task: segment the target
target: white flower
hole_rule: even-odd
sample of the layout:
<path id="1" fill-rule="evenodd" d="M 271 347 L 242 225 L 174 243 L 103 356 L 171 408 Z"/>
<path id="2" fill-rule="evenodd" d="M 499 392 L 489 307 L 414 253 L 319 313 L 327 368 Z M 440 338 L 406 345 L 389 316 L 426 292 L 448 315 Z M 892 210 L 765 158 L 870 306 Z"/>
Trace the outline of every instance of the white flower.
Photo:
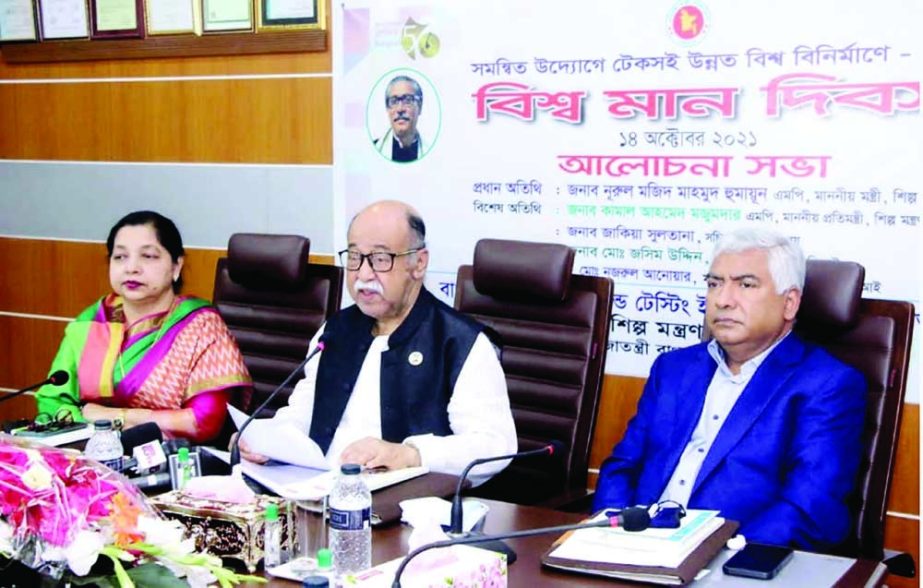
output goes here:
<path id="1" fill-rule="evenodd" d="M 71 544 L 66 548 L 64 553 L 71 571 L 78 576 L 85 576 L 96 562 L 101 551 L 105 544 L 105 540 L 102 533 L 86 530 L 81 530 L 77 534 Z"/>
<path id="2" fill-rule="evenodd" d="M 12 539 L 13 529 L 9 524 L 2 520 L 0 520 L 0 553 L 7 555 L 12 554 Z"/>
<path id="3" fill-rule="evenodd" d="M 162 519 L 143 515 L 138 516 L 138 529 L 145 537 L 144 541 L 151 544 L 166 548 L 170 548 L 170 550 L 179 549 L 183 542 L 184 529 L 181 522 Z"/>
<path id="4" fill-rule="evenodd" d="M 200 566 L 184 565 L 165 559 L 158 559 L 158 562 L 169 569 L 175 575 L 179 578 L 185 578 L 191 588 L 207 588 L 215 583 L 217 579 L 207 568 Z"/>

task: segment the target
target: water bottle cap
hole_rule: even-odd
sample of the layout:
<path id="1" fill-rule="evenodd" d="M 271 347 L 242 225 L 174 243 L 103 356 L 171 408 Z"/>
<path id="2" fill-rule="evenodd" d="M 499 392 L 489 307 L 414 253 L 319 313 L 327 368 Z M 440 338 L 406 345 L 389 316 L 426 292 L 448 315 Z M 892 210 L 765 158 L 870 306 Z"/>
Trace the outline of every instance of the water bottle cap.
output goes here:
<path id="1" fill-rule="evenodd" d="M 317 566 L 318 570 L 327 570 L 332 568 L 332 551 L 327 548 L 322 548 L 317 551 L 316 557 L 317 561 Z"/>
<path id="2" fill-rule="evenodd" d="M 94 430 L 112 430 L 112 421 L 108 419 L 100 419 L 93 422 Z"/>
<path id="3" fill-rule="evenodd" d="M 278 504 L 271 503 L 267 505 L 265 512 L 265 521 L 277 521 L 279 513 L 278 510 Z"/>
<path id="4" fill-rule="evenodd" d="M 327 577 L 321 576 L 310 576 L 303 579 L 302 584 L 302 588 L 325 588 L 329 587 L 329 581 Z"/>
<path id="5" fill-rule="evenodd" d="M 345 475 L 358 475 L 361 470 L 361 466 L 357 464 L 342 464 L 341 469 L 341 473 Z"/>
<path id="6" fill-rule="evenodd" d="M 186 447 L 179 448 L 177 453 L 178 459 L 181 462 L 189 460 L 189 449 L 190 448 Z"/>

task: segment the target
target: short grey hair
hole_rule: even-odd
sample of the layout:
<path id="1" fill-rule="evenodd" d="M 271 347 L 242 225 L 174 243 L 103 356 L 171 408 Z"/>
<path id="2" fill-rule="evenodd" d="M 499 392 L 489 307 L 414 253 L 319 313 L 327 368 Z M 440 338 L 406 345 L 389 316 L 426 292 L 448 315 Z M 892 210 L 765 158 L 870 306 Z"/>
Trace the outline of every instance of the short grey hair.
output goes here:
<path id="1" fill-rule="evenodd" d="M 412 243 L 411 241 L 410 245 L 411 249 L 422 249 L 426 247 L 425 240 L 426 229 L 423 219 L 418 215 L 408 211 L 408 221 Z"/>
<path id="2" fill-rule="evenodd" d="M 781 294 L 792 288 L 803 291 L 806 267 L 804 255 L 799 245 L 780 233 L 765 228 L 740 228 L 725 234 L 716 242 L 712 260 L 725 253 L 738 253 L 755 249 L 765 250 L 767 255 L 769 271 L 776 288 L 777 293 Z"/>
<path id="3" fill-rule="evenodd" d="M 386 87 L 385 94 L 385 106 L 387 107 L 387 102 L 390 95 L 390 91 L 393 85 L 399 82 L 406 82 L 410 84 L 413 90 L 413 94 L 418 98 L 418 105 L 422 111 L 423 96 L 422 89 L 419 83 L 414 79 L 405 75 L 399 75 L 390 80 L 390 81 Z"/>

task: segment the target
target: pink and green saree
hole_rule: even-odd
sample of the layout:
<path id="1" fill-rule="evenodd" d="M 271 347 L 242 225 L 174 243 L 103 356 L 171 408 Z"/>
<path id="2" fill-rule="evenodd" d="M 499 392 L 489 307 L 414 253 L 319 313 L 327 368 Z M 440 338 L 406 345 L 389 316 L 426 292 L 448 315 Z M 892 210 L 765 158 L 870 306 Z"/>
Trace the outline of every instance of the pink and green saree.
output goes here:
<path id="1" fill-rule="evenodd" d="M 177 297 L 172 307 L 166 312 L 143 317 L 130 325 L 125 325 L 121 297 L 110 294 L 82 312 L 66 329 L 64 338 L 50 371 L 67 370 L 71 376 L 67 384 L 60 386 L 45 386 L 36 393 L 38 410 L 55 416 L 63 409 L 70 411 L 76 419 L 82 419 L 80 405 L 89 402 L 124 408 L 172 409 L 193 408 L 198 424 L 212 430 L 218 418 L 223 424 L 229 391 L 240 386 L 249 389 L 250 379 L 237 345 L 220 316 L 205 300 L 189 297 Z"/>

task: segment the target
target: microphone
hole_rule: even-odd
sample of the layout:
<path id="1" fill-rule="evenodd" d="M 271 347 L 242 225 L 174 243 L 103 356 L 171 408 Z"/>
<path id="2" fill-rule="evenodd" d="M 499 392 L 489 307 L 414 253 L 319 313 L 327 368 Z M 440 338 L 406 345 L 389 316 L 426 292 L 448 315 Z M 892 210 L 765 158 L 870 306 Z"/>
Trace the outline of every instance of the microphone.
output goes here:
<path id="1" fill-rule="evenodd" d="M 510 539 L 534 536 L 543 534 L 564 532 L 583 529 L 605 527 L 621 527 L 627 531 L 635 532 L 647 529 L 650 525 L 650 515 L 646 507 L 630 507 L 621 510 L 618 514 L 600 521 L 531 529 L 491 535 L 473 535 L 453 538 L 424 545 L 413 550 L 405 557 L 396 570 L 392 588 L 400 588 L 400 578 L 406 566 L 414 557 L 427 550 L 455 545 L 493 542 L 505 539 Z"/>
<path id="2" fill-rule="evenodd" d="M 55 386 L 60 386 L 68 382 L 70 377 L 68 372 L 64 370 L 58 370 L 49 375 L 49 377 L 40 382 L 5 395 L 0 399 L 0 403 L 22 394 L 36 389 L 48 384 L 51 384 Z"/>
<path id="3" fill-rule="evenodd" d="M 551 441 L 549 444 L 537 449 L 507 455 L 475 459 L 466 466 L 459 478 L 454 496 L 452 501 L 451 510 L 450 528 L 448 532 L 449 536 L 459 536 L 463 534 L 463 512 L 461 496 L 463 485 L 470 470 L 475 466 L 490 462 L 508 459 L 514 459 L 533 456 L 548 455 L 553 455 L 563 449 L 563 444 L 557 441 Z"/>
<path id="4" fill-rule="evenodd" d="M 325 348 L 326 344 L 329 339 L 326 332 L 319 339 L 315 347 L 305 358 L 285 379 L 282 383 L 271 392 L 268 396 L 251 414 L 244 422 L 240 428 L 231 448 L 230 465 L 232 467 L 240 463 L 239 443 L 244 431 L 249 424 L 298 373 L 302 372 L 306 364 Z"/>

